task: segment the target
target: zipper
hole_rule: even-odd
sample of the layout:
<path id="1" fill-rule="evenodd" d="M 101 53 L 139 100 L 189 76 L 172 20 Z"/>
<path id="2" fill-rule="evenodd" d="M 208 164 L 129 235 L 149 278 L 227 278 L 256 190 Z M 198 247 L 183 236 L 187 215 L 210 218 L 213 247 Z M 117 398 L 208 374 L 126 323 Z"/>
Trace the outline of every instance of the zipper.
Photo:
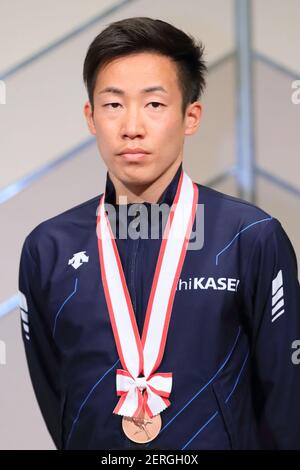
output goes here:
<path id="1" fill-rule="evenodd" d="M 133 245 L 132 260 L 130 272 L 130 281 L 132 297 L 132 304 L 133 308 L 136 318 L 137 324 L 139 325 L 137 312 L 136 291 L 135 280 L 137 255 L 140 241 L 140 237 L 136 239 L 138 240 L 132 240 Z M 132 442 L 126 435 L 127 445 L 128 443 L 128 448 L 132 449 L 136 449 L 136 443 Z M 139 216 L 137 216 L 134 220 L 134 221 L 138 221 L 139 220 Z"/>
<path id="2" fill-rule="evenodd" d="M 131 265 L 130 278 L 132 297 L 132 301 L 133 307 L 136 317 L 137 321 L 138 320 L 137 316 L 137 312 L 136 291 L 136 285 L 135 281 L 136 275 L 136 267 L 137 255 L 139 247 L 140 241 L 140 237 L 135 240 L 133 240 L 133 246 L 132 261 Z M 133 223 L 136 228 L 140 222 L 140 215 L 138 215 L 131 223 L 132 225 Z"/>

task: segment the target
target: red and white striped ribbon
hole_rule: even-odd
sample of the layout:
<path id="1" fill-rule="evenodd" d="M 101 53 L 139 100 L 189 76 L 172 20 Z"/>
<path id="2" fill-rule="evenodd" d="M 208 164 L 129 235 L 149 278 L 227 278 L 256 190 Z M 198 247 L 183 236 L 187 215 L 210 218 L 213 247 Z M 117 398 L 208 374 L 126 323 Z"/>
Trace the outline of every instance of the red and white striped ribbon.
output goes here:
<path id="1" fill-rule="evenodd" d="M 117 369 L 116 382 L 117 394 L 120 398 L 113 412 L 119 415 L 137 417 L 143 406 L 150 417 L 155 416 L 170 405 L 169 397 L 172 386 L 172 373 L 165 373 L 155 372 L 161 363 L 165 348 L 176 287 L 183 265 L 196 211 L 198 199 L 198 189 L 187 174 L 182 170 L 173 204 L 171 208 L 163 236 L 145 317 L 142 338 L 140 338 L 135 316 L 117 247 L 105 209 L 103 194 L 101 198 L 97 218 L 97 229 L 99 256 L 102 280 L 111 323 L 117 349 L 123 369 Z"/>

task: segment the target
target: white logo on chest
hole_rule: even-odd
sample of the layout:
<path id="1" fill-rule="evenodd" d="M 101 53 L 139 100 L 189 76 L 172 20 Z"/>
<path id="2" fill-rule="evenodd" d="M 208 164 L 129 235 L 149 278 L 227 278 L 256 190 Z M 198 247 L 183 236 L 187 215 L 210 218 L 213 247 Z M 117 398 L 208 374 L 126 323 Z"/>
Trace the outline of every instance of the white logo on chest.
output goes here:
<path id="1" fill-rule="evenodd" d="M 82 252 L 75 253 L 72 258 L 68 261 L 68 265 L 73 265 L 71 266 L 75 269 L 78 269 L 82 264 L 88 262 L 89 260 L 89 256 L 85 255 L 86 251 L 80 251 Z"/>
<path id="2" fill-rule="evenodd" d="M 176 290 L 195 290 L 199 289 L 204 290 L 210 289 L 215 290 L 224 290 L 236 292 L 240 281 L 239 279 L 231 278 L 224 278 L 226 277 L 216 279 L 212 277 L 195 277 L 190 279 L 186 281 L 179 279 L 178 285 Z"/>

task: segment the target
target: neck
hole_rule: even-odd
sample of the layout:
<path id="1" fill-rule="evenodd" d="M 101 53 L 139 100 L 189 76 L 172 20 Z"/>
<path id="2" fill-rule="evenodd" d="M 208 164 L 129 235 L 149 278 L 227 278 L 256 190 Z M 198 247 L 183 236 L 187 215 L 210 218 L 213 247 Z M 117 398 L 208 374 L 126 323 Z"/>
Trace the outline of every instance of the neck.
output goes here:
<path id="1" fill-rule="evenodd" d="M 180 165 L 181 161 L 176 160 L 159 178 L 152 182 L 148 184 L 143 185 L 129 184 L 125 184 L 109 172 L 109 175 L 114 185 L 116 194 L 116 203 L 120 205 L 120 198 L 126 197 L 127 203 L 141 203 L 146 202 L 153 203 L 157 203 L 168 185 L 169 185 L 176 173 Z"/>

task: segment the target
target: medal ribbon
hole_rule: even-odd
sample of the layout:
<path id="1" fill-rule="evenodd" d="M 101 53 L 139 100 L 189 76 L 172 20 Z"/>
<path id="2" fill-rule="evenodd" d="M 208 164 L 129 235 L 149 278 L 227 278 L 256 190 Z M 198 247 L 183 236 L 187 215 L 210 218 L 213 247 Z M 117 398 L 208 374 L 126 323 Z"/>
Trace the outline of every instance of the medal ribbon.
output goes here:
<path id="1" fill-rule="evenodd" d="M 146 312 L 142 338 L 140 338 L 133 308 L 114 236 L 104 207 L 104 194 L 100 200 L 99 209 L 97 217 L 97 232 L 99 256 L 103 286 L 116 346 L 123 369 L 116 369 L 116 386 L 117 394 L 120 398 L 113 412 L 123 416 L 137 417 L 143 407 L 151 418 L 159 413 L 170 405 L 169 397 L 172 386 L 172 373 L 155 372 L 159 366 L 163 358 L 176 288 L 183 264 L 195 216 L 198 197 L 198 188 L 186 173 L 182 171 L 175 196 L 164 231 Z"/>

